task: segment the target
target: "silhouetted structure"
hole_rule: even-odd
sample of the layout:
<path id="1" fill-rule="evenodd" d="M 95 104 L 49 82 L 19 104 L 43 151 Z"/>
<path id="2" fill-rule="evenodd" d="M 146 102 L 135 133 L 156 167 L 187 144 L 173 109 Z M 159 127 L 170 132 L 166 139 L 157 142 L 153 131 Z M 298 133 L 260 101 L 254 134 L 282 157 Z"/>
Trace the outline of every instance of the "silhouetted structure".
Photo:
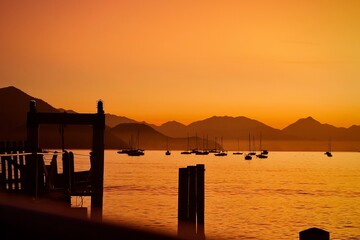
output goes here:
<path id="1" fill-rule="evenodd" d="M 36 107 L 36 103 L 33 99 L 30 103 L 30 109 L 27 115 L 27 143 L 0 143 L 1 166 L 0 171 L 0 191 L 15 193 L 19 193 L 30 196 L 35 199 L 40 198 L 46 198 L 55 199 L 66 203 L 70 208 L 72 196 L 91 196 L 91 219 L 101 221 L 102 219 L 103 195 L 104 153 L 104 140 L 105 118 L 103 108 L 103 104 L 100 100 L 97 105 L 97 113 L 93 114 L 51 113 L 37 112 Z M 44 153 L 39 146 L 39 126 L 42 124 L 57 124 L 63 126 L 68 124 L 81 125 L 92 125 L 93 134 L 90 167 L 89 171 L 74 172 L 74 154 L 65 150 L 62 145 L 62 173 L 58 173 L 57 166 L 57 153 L 55 152 L 50 165 L 45 165 L 43 157 Z M 76 209 L 82 211 L 84 215 L 87 214 L 86 209 Z"/>
<path id="2" fill-rule="evenodd" d="M 314 228 L 311 228 L 304 230 L 299 233 L 299 239 L 302 240 L 330 240 L 330 233 L 324 230 L 318 228 L 312 227 Z"/>
<path id="3" fill-rule="evenodd" d="M 186 239 L 205 239 L 204 228 L 204 202 L 205 198 L 204 191 L 204 175 L 205 169 L 204 164 L 198 164 L 195 166 L 189 166 L 186 168 L 179 168 L 179 177 L 178 200 L 178 237 Z"/>

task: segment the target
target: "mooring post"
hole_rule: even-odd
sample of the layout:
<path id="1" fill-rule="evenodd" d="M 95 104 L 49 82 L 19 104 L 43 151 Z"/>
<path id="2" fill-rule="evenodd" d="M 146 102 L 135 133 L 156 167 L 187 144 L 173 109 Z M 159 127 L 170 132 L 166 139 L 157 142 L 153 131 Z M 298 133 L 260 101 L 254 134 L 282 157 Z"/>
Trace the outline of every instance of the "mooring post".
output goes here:
<path id="1" fill-rule="evenodd" d="M 91 163 L 91 167 L 93 176 L 91 182 L 92 186 L 91 207 L 91 219 L 97 221 L 102 221 L 103 205 L 103 198 L 104 164 L 104 139 L 105 121 L 105 117 L 103 107 L 103 102 L 98 100 L 97 108 L 96 121 L 93 125 L 93 143 L 92 147 L 93 157 L 93 162 Z"/>
<path id="2" fill-rule="evenodd" d="M 188 166 L 189 178 L 189 221 L 195 223 L 196 221 L 196 167 L 194 166 Z"/>
<path id="3" fill-rule="evenodd" d="M 205 169 L 204 164 L 199 164 L 195 166 L 187 166 L 187 168 L 179 168 L 178 211 L 178 237 L 184 239 L 205 239 L 204 228 L 204 173 Z"/>
<path id="4" fill-rule="evenodd" d="M 188 173 L 188 169 L 186 168 L 179 168 L 178 187 L 178 237 L 182 239 L 186 239 L 188 236 L 187 237 L 188 227 L 188 211 L 189 203 L 188 194 L 189 190 Z"/>
<path id="5" fill-rule="evenodd" d="M 205 187 L 204 181 L 205 183 L 205 168 L 204 164 L 197 164 L 196 167 L 196 194 L 197 224 L 197 239 L 205 239 L 204 220 L 205 200 Z"/>
<path id="6" fill-rule="evenodd" d="M 299 232 L 299 239 L 302 240 L 330 240 L 330 234 L 329 232 L 319 228 L 317 228 L 313 227 L 315 228 L 310 228 Z"/>
<path id="7" fill-rule="evenodd" d="M 188 172 L 187 168 L 179 168 L 179 172 L 178 189 L 178 220 L 181 221 L 186 221 L 188 216 Z"/>

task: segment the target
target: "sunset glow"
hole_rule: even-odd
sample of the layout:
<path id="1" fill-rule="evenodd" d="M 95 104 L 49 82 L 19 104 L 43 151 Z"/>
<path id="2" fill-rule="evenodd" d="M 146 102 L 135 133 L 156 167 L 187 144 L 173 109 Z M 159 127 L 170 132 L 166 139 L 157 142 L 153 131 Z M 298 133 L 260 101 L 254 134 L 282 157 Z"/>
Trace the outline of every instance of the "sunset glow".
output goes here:
<path id="1" fill-rule="evenodd" d="M 14 86 L 33 96 L 40 98 L 57 108 L 71 109 L 78 112 L 94 112 L 98 98 L 104 101 L 106 113 L 129 117 L 135 120 L 158 124 L 173 120 L 186 124 L 213 116 L 246 116 L 260 121 L 275 128 L 282 128 L 302 117 L 312 116 L 321 122 L 343 127 L 360 124 L 360 1 L 354 0 L 306 1 L 234 1 L 147 1 L 141 0 L 129 1 L 11 1 L 5 0 L 0 2 L 0 87 Z"/>

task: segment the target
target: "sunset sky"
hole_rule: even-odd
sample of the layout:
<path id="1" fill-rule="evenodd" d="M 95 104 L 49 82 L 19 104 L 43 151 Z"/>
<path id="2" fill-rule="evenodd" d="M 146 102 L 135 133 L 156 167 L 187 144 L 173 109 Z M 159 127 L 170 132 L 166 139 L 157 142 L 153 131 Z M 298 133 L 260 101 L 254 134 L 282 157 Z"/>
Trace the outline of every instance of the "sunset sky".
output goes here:
<path id="1" fill-rule="evenodd" d="M 132 0 L 43 1 L 1 0 L 0 8 L 0 87 L 14 86 L 31 95 L 44 100 L 56 108 L 71 109 L 78 112 L 95 112 L 97 99 L 103 99 L 105 112 L 159 125 L 172 119 L 186 124 L 213 116 L 246 116 L 260 121 L 275 128 L 283 128 L 300 118 L 311 116 L 323 123 L 328 123 L 340 127 L 348 127 L 354 124 L 360 125 L 360 0 L 238 0 L 208 1 Z"/>

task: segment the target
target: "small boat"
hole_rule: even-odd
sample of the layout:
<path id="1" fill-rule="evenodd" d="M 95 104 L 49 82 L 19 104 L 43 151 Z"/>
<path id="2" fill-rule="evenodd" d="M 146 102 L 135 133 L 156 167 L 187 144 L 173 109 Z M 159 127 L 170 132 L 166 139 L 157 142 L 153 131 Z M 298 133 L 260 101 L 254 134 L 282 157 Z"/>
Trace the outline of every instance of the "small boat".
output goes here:
<path id="1" fill-rule="evenodd" d="M 268 150 L 263 150 L 262 149 L 261 154 L 266 155 L 268 154 Z"/>
<path id="2" fill-rule="evenodd" d="M 221 148 L 223 148 L 219 151 L 213 154 L 216 156 L 227 156 L 227 151 L 224 150 L 223 145 L 223 139 L 221 136 Z"/>
<path id="3" fill-rule="evenodd" d="M 222 151 L 215 153 L 214 156 L 227 156 L 227 152 L 225 151 Z"/>
<path id="4" fill-rule="evenodd" d="M 189 151 L 182 151 L 181 154 L 191 154 L 191 152 Z"/>
<path id="5" fill-rule="evenodd" d="M 246 154 L 245 156 L 245 160 L 252 160 L 252 156 L 250 154 Z"/>
<path id="6" fill-rule="evenodd" d="M 165 155 L 171 155 L 171 153 L 168 147 L 168 137 L 166 140 L 166 149 L 167 149 L 165 153 Z"/>
<path id="7" fill-rule="evenodd" d="M 243 153 L 239 151 L 239 138 L 237 139 L 238 143 L 238 150 L 235 152 L 233 152 L 233 155 L 242 155 Z"/>
<path id="8" fill-rule="evenodd" d="M 329 157 L 332 157 L 331 148 L 331 140 L 329 140 L 328 147 L 328 152 L 327 150 L 324 154 Z"/>
<path id="9" fill-rule="evenodd" d="M 203 150 L 199 150 L 194 153 L 197 155 L 208 155 L 209 153 L 209 151 Z"/>
<path id="10" fill-rule="evenodd" d="M 252 160 L 252 156 L 250 155 L 253 155 L 251 151 L 250 135 L 250 134 L 249 132 L 249 140 L 248 138 L 249 144 L 249 154 L 248 152 L 245 156 L 245 160 Z"/>
<path id="11" fill-rule="evenodd" d="M 242 155 L 244 153 L 240 152 L 233 152 L 233 155 Z"/>
<path id="12" fill-rule="evenodd" d="M 327 152 L 323 153 L 329 157 L 332 157 L 332 153 L 330 151 L 325 151 Z"/>
<path id="13" fill-rule="evenodd" d="M 257 154 L 256 157 L 259 158 L 267 158 L 269 157 L 265 154 L 264 154 L 260 153 L 262 154 Z"/>
<path id="14" fill-rule="evenodd" d="M 128 156 L 140 156 L 144 155 L 144 150 L 140 149 L 134 149 L 130 150 L 127 152 Z"/>
<path id="15" fill-rule="evenodd" d="M 266 158 L 268 157 L 263 157 L 264 155 L 268 155 L 269 151 L 268 153 L 268 150 L 262 149 L 262 135 L 260 132 L 260 148 L 261 152 L 260 155 L 263 156 L 259 158 Z"/>

